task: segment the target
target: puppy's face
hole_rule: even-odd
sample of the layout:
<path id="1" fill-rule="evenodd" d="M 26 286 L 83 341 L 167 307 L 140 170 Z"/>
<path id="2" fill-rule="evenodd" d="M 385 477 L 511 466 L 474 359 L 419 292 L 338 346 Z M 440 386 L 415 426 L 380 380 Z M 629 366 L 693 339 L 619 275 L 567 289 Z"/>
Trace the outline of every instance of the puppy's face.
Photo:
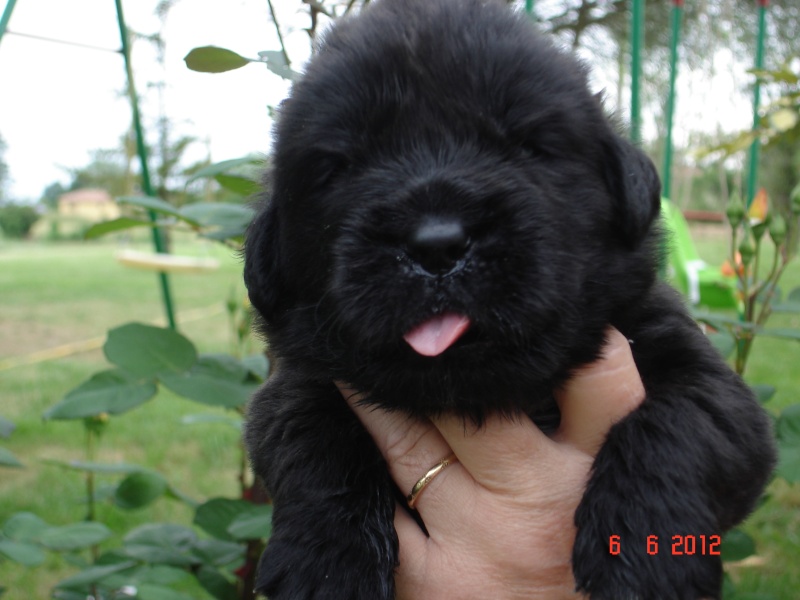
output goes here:
<path id="1" fill-rule="evenodd" d="M 498 5 L 471 0 L 460 2 L 384 2 L 360 17 L 340 25 L 331 35 L 282 109 L 273 161 L 271 198 L 247 235 L 246 278 L 252 302 L 262 315 L 270 342 L 281 357 L 315 363 L 321 371 L 372 392 L 376 402 L 426 414 L 455 407 L 481 418 L 487 397 L 498 398 L 493 409 L 518 409 L 576 365 L 594 357 L 609 319 L 651 284 L 653 267 L 648 232 L 658 205 L 658 181 L 650 162 L 612 132 L 596 99 L 588 92 L 583 68 L 536 35 L 527 22 Z"/>

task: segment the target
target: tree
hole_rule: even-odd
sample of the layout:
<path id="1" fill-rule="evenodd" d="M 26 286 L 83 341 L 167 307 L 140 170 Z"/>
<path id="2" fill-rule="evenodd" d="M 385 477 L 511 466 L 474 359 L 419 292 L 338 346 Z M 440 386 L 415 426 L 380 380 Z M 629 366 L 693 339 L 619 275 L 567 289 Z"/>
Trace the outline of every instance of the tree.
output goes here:
<path id="1" fill-rule="evenodd" d="M 34 207 L 30 205 L 9 202 L 7 203 L 0 203 L 0 230 L 6 237 L 21 239 L 27 237 L 34 223 L 41 217 Z"/>
<path id="2" fill-rule="evenodd" d="M 121 196 L 132 195 L 135 191 L 133 174 L 129 172 L 126 166 L 122 149 L 100 149 L 91 152 L 91 160 L 88 165 L 77 168 L 68 169 L 71 179 L 68 190 L 74 190 L 84 188 L 102 188 L 115 197 Z"/>
<path id="3" fill-rule="evenodd" d="M 54 182 L 47 186 L 44 190 L 40 199 L 40 203 L 48 210 L 53 211 L 57 210 L 58 200 L 61 195 L 68 190 L 59 182 Z"/>

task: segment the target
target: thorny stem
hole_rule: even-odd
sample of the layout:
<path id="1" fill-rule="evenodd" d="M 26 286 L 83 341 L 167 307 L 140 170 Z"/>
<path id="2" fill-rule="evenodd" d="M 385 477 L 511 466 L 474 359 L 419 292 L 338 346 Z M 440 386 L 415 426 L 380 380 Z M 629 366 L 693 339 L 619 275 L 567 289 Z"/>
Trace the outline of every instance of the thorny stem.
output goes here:
<path id="1" fill-rule="evenodd" d="M 776 248 L 776 257 L 774 261 L 773 270 L 770 280 L 770 284 L 767 292 L 764 298 L 763 305 L 756 321 L 757 326 L 762 326 L 771 314 L 772 310 L 772 301 L 777 288 L 777 284 L 786 268 L 788 264 L 788 260 L 784 259 L 781 261 L 781 265 L 779 269 L 776 269 L 778 260 L 777 256 L 778 252 Z"/>
<path id="2" fill-rule="evenodd" d="M 747 273 L 739 279 L 743 284 L 745 307 L 744 321 L 753 324 L 758 328 L 764 325 L 772 312 L 772 303 L 778 283 L 784 272 L 789 262 L 789 258 L 782 251 L 782 246 L 776 246 L 769 274 L 762 282 L 756 284 L 755 288 L 751 292 L 748 285 L 749 278 Z M 755 338 L 757 329 L 739 329 L 734 332 L 737 343 L 735 366 L 737 374 L 743 375 Z M 756 313 L 758 295 L 767 290 L 763 297 L 761 310 Z M 760 244 L 757 244 L 756 262 L 751 274 L 755 280 L 757 276 L 757 260 Z"/>
<path id="3" fill-rule="evenodd" d="M 271 15 L 279 41 L 281 47 L 281 51 L 285 61 L 287 67 L 291 66 L 291 64 L 285 45 L 284 41 L 274 8 L 272 0 L 267 0 Z"/>
<path id="4" fill-rule="evenodd" d="M 87 508 L 88 506 L 86 521 L 91 522 L 96 521 L 95 482 L 95 475 L 93 471 L 89 470 L 86 474 Z M 93 462 L 95 455 L 95 433 L 87 422 L 86 427 L 86 454 L 87 462 Z M 99 544 L 93 544 L 90 548 L 90 556 L 95 564 L 100 554 Z M 97 598 L 98 596 L 96 585 L 92 584 L 90 589 L 91 597 Z"/>
<path id="5" fill-rule="evenodd" d="M 779 274 L 777 279 L 775 276 L 779 260 L 779 255 L 780 253 L 778 248 L 776 248 L 773 257 L 772 265 L 768 276 L 759 284 L 757 286 L 753 293 L 754 297 L 756 297 L 772 283 L 773 289 L 769 294 L 774 293 L 774 288 L 780 276 Z M 765 307 L 766 309 L 766 302 L 762 308 L 762 315 Z"/>
<path id="6" fill-rule="evenodd" d="M 89 470 L 86 475 L 87 505 L 88 509 L 86 521 L 96 521 L 95 487 L 94 472 Z M 86 430 L 86 452 L 87 462 L 93 462 L 95 453 L 95 435 L 90 426 Z"/>

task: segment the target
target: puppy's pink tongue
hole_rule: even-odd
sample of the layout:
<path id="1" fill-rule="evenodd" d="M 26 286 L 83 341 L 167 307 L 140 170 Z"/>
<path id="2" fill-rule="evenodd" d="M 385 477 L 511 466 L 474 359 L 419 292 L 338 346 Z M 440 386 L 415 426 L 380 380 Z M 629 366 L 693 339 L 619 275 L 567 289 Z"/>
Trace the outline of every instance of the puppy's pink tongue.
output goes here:
<path id="1" fill-rule="evenodd" d="M 418 353 L 424 356 L 436 356 L 442 353 L 449 347 L 467 330 L 471 323 L 469 318 L 462 315 L 447 313 L 430 319 L 419 325 L 404 335 L 406 342 Z"/>

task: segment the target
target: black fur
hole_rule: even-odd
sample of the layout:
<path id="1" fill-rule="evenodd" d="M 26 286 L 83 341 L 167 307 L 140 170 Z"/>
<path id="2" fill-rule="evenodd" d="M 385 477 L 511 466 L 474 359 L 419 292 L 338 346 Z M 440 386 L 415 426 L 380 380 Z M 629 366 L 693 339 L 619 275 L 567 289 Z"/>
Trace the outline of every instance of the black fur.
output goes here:
<path id="1" fill-rule="evenodd" d="M 257 588 L 274 600 L 388 600 L 394 597 L 393 573 L 398 554 L 393 515 L 397 492 L 377 449 L 332 384 L 338 378 L 367 393 L 375 405 L 420 416 L 452 411 L 479 425 L 488 413 L 528 414 L 546 430 L 558 424 L 552 392 L 578 366 L 597 358 L 609 323 L 629 338 L 648 396 L 640 408 L 612 428 L 595 461 L 590 481 L 575 517 L 578 530 L 573 559 L 577 587 L 596 600 L 718 598 L 722 566 L 715 555 L 671 556 L 671 536 L 719 534 L 747 516 L 764 486 L 774 462 L 769 421 L 743 382 L 730 371 L 689 317 L 677 295 L 657 280 L 659 181 L 651 161 L 613 131 L 597 99 L 587 89 L 585 68 L 536 33 L 526 17 L 490 0 L 383 0 L 333 29 L 280 111 L 268 199 L 247 236 L 245 279 L 273 353 L 279 357 L 277 372 L 252 401 L 246 435 L 253 468 L 265 481 L 275 504 L 273 533 L 260 565 Z M 410 247 L 416 231 L 431 219 L 448 222 L 468 236 L 450 272 L 428 274 Z M 436 358 L 418 356 L 402 338 L 413 326 L 442 311 L 468 315 L 473 325 L 460 341 Z M 659 556 L 647 555 L 645 542 L 650 535 L 660 536 Z M 622 554 L 609 554 L 610 536 L 620 535 Z"/>

